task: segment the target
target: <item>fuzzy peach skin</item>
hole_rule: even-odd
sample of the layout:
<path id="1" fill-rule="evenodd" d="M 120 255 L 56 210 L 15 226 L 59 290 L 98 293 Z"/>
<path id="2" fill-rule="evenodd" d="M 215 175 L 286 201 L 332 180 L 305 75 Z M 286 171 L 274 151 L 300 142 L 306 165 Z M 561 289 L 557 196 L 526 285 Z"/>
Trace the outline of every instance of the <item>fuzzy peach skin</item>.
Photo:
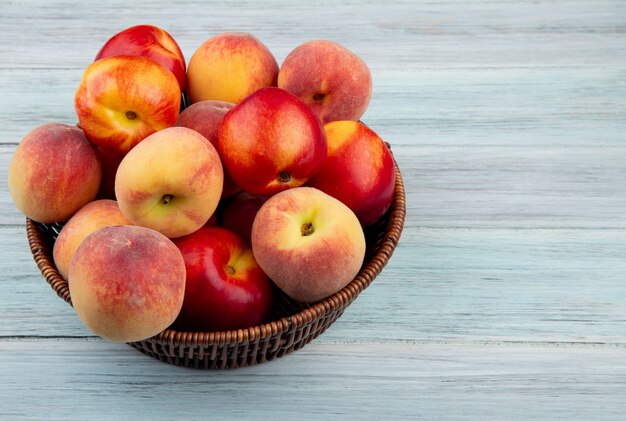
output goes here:
<path id="1" fill-rule="evenodd" d="M 202 100 L 219 100 L 237 103 L 250 94 L 261 88 L 269 86 L 276 86 L 279 67 L 275 58 L 271 52 L 263 43 L 253 36 L 247 33 L 238 33 L 226 32 L 214 36 L 206 40 L 194 53 L 189 62 L 187 72 L 187 92 L 192 103 L 198 102 Z"/>
<path id="2" fill-rule="evenodd" d="M 117 153 L 126 153 L 146 137 L 155 132 L 174 125 L 179 115 L 181 93 L 178 82 L 172 73 L 162 66 L 148 58 L 135 56 L 115 56 L 96 61 L 87 67 L 74 97 L 75 110 L 81 127 L 92 142 L 101 147 Z"/>
<path id="3" fill-rule="evenodd" d="M 158 232 L 144 227 L 120 225 L 100 228 L 86 237 L 76 252 L 69 269 L 69 288 L 73 306 L 79 318 L 86 327 L 100 337 L 117 342 L 139 341 L 153 336 L 170 326 L 181 310 L 184 298 L 186 271 L 182 255 L 173 242 Z"/>
<path id="4" fill-rule="evenodd" d="M 84 205 L 94 199 L 99 189 L 102 173 L 102 168 L 94 147 L 88 140 L 80 128 L 58 123 L 47 123 L 33 130 L 25 136 L 16 149 L 12 158 L 8 174 L 8 185 L 11 196 L 17 208 L 27 217 L 37 222 L 46 223 L 65 221 Z"/>
<path id="5" fill-rule="evenodd" d="M 154 229 L 171 238 L 187 235 L 203 226 L 213 214 L 216 209 L 222 193 L 223 183 L 223 170 L 219 155 L 211 143 L 199 133 L 191 129 L 183 127 L 171 127 L 153 134 L 140 143 L 123 158 L 117 170 L 115 185 L 115 191 L 120 209 L 125 216 L 135 224 Z"/>
<path id="6" fill-rule="evenodd" d="M 311 303 L 325 298 L 338 291 L 349 283 L 358 273 L 364 261 L 366 244 L 363 230 L 357 218 L 349 208 L 335 198 L 311 187 L 297 187 L 277 193 L 266 201 L 257 213 L 252 226 L 252 248 L 254 256 L 262 270 L 270 277 L 279 288 L 296 301 Z"/>
<path id="7" fill-rule="evenodd" d="M 172 36 L 166 31 L 158 27 L 150 25 L 137 25 L 125 29 L 112 36 L 101 48 L 95 58 L 96 61 L 108 57 L 123 55 L 140 56 L 152 59 L 173 73 L 177 80 L 181 91 L 184 90 L 186 81 L 186 64 L 184 56 L 179 46 Z"/>
<path id="8" fill-rule="evenodd" d="M 197 131 L 201 134 L 215 146 L 217 145 L 218 137 L 218 129 L 225 115 L 235 104 L 231 102 L 211 100 L 205 100 L 192 104 L 181 112 L 175 125 L 193 129 Z"/>
<path id="9" fill-rule="evenodd" d="M 232 108 L 235 104 L 224 101 L 204 100 L 191 105 L 181 112 L 175 126 L 186 127 L 195 130 L 206 138 L 217 148 L 218 136 L 219 127 L 226 112 Z M 230 197 L 242 190 L 232 179 L 226 170 L 224 176 L 224 185 L 222 197 Z"/>
<path id="10" fill-rule="evenodd" d="M 76 251 L 84 239 L 91 233 L 98 229 L 106 226 L 121 225 L 133 225 L 120 211 L 116 201 L 112 200 L 104 199 L 88 203 L 75 213 L 62 228 L 53 246 L 53 258 L 56 268 L 63 278 L 67 280 L 70 263 Z"/>
<path id="11" fill-rule="evenodd" d="M 225 115 L 219 130 L 218 141 L 218 150 L 225 167 L 236 184 L 249 193 L 260 196 L 273 194 L 279 191 L 302 185 L 320 169 L 326 156 L 326 140 L 322 125 L 307 105 L 288 92 L 273 86 L 256 91 L 234 107 Z"/>
<path id="12" fill-rule="evenodd" d="M 369 104 L 372 93 L 372 80 L 371 73 L 366 63 L 358 56 L 343 46 L 334 42 L 325 40 L 314 40 L 303 44 L 294 49 L 285 59 L 281 65 L 278 77 L 278 87 L 285 89 L 298 97 L 310 106 L 323 123 L 339 120 L 358 120 L 365 112 Z"/>
<path id="13" fill-rule="evenodd" d="M 321 169 L 307 182 L 308 186 L 317 188 L 338 199 L 352 209 L 364 226 L 371 225 L 382 217 L 390 206 L 392 201 L 395 183 L 395 170 L 394 161 L 390 151 L 378 134 L 361 122 L 349 121 L 328 122 L 324 127 L 327 139 L 328 150 L 327 157 Z"/>

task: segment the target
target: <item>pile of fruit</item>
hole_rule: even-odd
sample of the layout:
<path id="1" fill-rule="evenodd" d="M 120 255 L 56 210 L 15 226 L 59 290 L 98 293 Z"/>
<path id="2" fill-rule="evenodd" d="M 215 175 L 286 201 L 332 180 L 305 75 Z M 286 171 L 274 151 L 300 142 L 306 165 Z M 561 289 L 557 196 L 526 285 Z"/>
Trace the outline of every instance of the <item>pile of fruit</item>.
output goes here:
<path id="1" fill-rule="evenodd" d="M 395 179 L 394 159 L 381 138 L 359 120 L 370 103 L 372 88 L 371 73 L 362 59 L 334 41 L 314 40 L 296 47 L 279 66 L 269 49 L 249 33 L 221 33 L 201 43 L 187 64 L 178 44 L 164 29 L 140 24 L 110 37 L 85 71 L 75 94 L 75 109 L 79 125 L 48 123 L 32 130 L 17 147 L 10 165 L 8 183 L 15 206 L 27 217 L 42 224 L 64 223 L 53 248 L 53 261 L 60 275 L 68 281 L 73 306 L 80 320 L 94 333 L 111 341 L 132 342 L 149 338 L 169 327 L 182 331 L 217 331 L 245 328 L 269 321 L 278 289 L 297 302 L 314 303 L 340 290 L 356 276 L 364 262 L 366 244 L 364 230 L 384 216 L 392 201 Z M 192 105 L 180 107 L 186 97 Z"/>

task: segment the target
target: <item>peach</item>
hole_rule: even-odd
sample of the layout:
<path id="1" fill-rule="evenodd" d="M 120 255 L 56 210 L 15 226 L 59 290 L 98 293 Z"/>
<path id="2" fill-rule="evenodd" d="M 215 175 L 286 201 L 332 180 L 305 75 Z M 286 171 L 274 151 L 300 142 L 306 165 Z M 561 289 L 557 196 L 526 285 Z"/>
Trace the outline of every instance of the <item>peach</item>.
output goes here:
<path id="1" fill-rule="evenodd" d="M 279 191 L 302 185 L 321 168 L 326 156 L 326 140 L 322 125 L 308 106 L 287 91 L 272 86 L 258 90 L 227 112 L 219 129 L 218 149 L 224 165 L 236 184 L 249 193 L 260 196 L 273 194 Z"/>
<path id="2" fill-rule="evenodd" d="M 279 288 L 296 301 L 311 303 L 328 297 L 348 284 L 358 273 L 364 261 L 366 243 L 363 229 L 353 212 L 341 202 L 329 195 L 311 187 L 297 187 L 276 194 L 268 199 L 261 207 L 257 213 L 252 226 L 252 248 L 255 259 L 261 268 L 274 282 Z"/>
<path id="3" fill-rule="evenodd" d="M 181 91 L 184 91 L 186 80 L 186 63 L 182 52 L 178 44 L 170 34 L 164 30 L 158 27 L 150 25 L 138 25 L 124 29 L 111 37 L 102 47 L 96 56 L 95 61 L 105 58 L 119 55 L 142 56 L 151 59 L 164 67 L 173 73 L 177 80 Z"/>
<path id="4" fill-rule="evenodd" d="M 137 56 L 115 56 L 96 61 L 87 67 L 74 97 L 75 110 L 81 127 L 91 141 L 100 147 L 122 154 L 126 153 L 147 136 L 157 131 L 174 125 L 179 115 L 181 99 L 181 93 L 178 82 L 172 73 L 151 59 Z"/>
<path id="5" fill-rule="evenodd" d="M 87 328 L 100 337 L 117 342 L 133 342 L 152 337 L 171 325 L 181 310 L 184 298 L 186 274 L 185 263 L 181 253 L 172 241 L 156 231 L 144 227 L 124 225 L 99 228 L 85 238 L 72 259 L 69 270 L 69 288 L 73 306 L 78 317 Z"/>
<path id="6" fill-rule="evenodd" d="M 325 40 L 313 40 L 299 46 L 289 53 L 281 65 L 278 77 L 278 86 L 290 92 L 308 104 L 323 123 L 339 120 L 358 120 L 365 112 L 369 104 L 372 93 L 372 80 L 371 73 L 366 63 L 358 56 L 343 46 L 334 42 Z"/>
<path id="7" fill-rule="evenodd" d="M 91 233 L 98 229 L 106 226 L 121 225 L 130 225 L 132 224 L 120 211 L 116 201 L 112 200 L 104 199 L 88 203 L 75 213 L 62 228 L 53 246 L 53 258 L 56 268 L 63 278 L 67 280 L 70 263 L 76 251 L 84 239 Z"/>
<path id="8" fill-rule="evenodd" d="M 218 135 L 218 130 L 224 116 L 228 110 L 232 108 L 235 104 L 229 102 L 221 101 L 205 100 L 193 104 L 181 112 L 177 121 L 176 126 L 186 127 L 195 130 L 207 138 L 217 149 Z M 226 170 L 224 176 L 224 185 L 222 197 L 229 197 L 242 190 L 232 179 Z"/>
<path id="9" fill-rule="evenodd" d="M 237 103 L 260 88 L 271 86 L 276 86 L 279 67 L 276 60 L 270 51 L 263 43 L 253 36 L 247 33 L 232 33 L 228 32 L 213 36 L 205 41 L 194 53 L 189 62 L 187 73 L 187 92 L 192 103 L 198 102 L 202 100 L 219 100 Z"/>
<path id="10" fill-rule="evenodd" d="M 321 169 L 308 181 L 307 185 L 319 189 L 343 202 L 355 213 L 364 226 L 371 225 L 383 216 L 391 204 L 395 183 L 395 171 L 394 160 L 390 151 L 378 134 L 361 122 L 349 121 L 336 121 L 324 125 L 328 147 L 327 157 Z"/>
<path id="11" fill-rule="evenodd" d="M 203 226 L 210 218 L 216 209 L 222 193 L 223 181 L 223 170 L 219 155 L 211 143 L 199 133 L 191 129 L 183 127 L 170 127 L 153 134 L 141 142 L 122 159 L 116 174 L 115 192 L 121 212 L 135 224 L 154 229 L 171 238 L 189 234 Z"/>
<path id="12" fill-rule="evenodd" d="M 15 205 L 25 216 L 37 222 L 46 223 L 65 221 L 83 206 L 94 199 L 99 189 L 102 171 L 100 162 L 93 146 L 79 127 L 57 123 L 49 123 L 36 128 L 26 135 L 14 152 L 8 172 L 8 186 Z"/>

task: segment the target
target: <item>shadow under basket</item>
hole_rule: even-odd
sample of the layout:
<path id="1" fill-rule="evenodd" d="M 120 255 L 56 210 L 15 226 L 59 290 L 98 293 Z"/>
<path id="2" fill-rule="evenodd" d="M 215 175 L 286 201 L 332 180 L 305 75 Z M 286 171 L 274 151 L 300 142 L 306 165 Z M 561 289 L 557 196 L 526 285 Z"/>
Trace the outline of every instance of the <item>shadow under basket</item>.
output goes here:
<path id="1" fill-rule="evenodd" d="M 145 354 L 164 362 L 175 365 L 205 369 L 237 368 L 267 362 L 299 349 L 320 335 L 343 314 L 345 310 L 382 270 L 391 257 L 401 236 L 406 212 L 404 187 L 399 169 L 396 164 L 394 194 L 391 207 L 380 221 L 365 230 L 367 247 L 364 264 L 355 279 L 338 292 L 316 303 L 310 304 L 298 303 L 283 294 L 279 296 L 270 322 L 244 329 L 218 332 L 184 332 L 167 329 L 155 336 L 144 340 L 128 344 Z M 53 244 L 63 224 L 41 224 L 27 218 L 26 225 L 28 242 L 35 261 L 45 279 L 58 296 L 71 305 L 71 300 L 68 283 L 58 272 L 52 258 Z"/>

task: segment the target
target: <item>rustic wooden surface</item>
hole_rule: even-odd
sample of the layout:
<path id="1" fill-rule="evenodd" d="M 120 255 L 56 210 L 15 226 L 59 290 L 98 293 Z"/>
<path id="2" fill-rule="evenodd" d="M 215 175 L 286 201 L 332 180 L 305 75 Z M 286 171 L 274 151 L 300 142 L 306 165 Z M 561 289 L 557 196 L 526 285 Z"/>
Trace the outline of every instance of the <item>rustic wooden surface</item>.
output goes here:
<path id="1" fill-rule="evenodd" d="M 216 2 L 155 0 L 130 2 L 4 1 L 0 5 L 0 232 L 2 247 L 0 270 L 0 419 L 436 419 L 499 420 L 556 419 L 622 420 L 626 411 L 626 12 L 624 1 L 432 1 L 348 2 L 314 1 Z M 23 218 L 11 203 L 6 184 L 7 169 L 15 147 L 29 130 L 48 121 L 75 123 L 72 98 L 83 70 L 112 33 L 140 22 L 164 27 L 178 40 L 188 60 L 201 41 L 221 31 L 249 31 L 262 40 L 281 61 L 292 48 L 309 39 L 325 38 L 340 42 L 364 58 L 373 71 L 374 95 L 364 120 L 391 143 L 406 182 L 408 215 L 401 243 L 386 269 L 327 332 L 298 352 L 264 365 L 231 371 L 209 372 L 173 367 L 144 356 L 128 346 L 95 339 L 45 283 L 29 254 Z"/>

